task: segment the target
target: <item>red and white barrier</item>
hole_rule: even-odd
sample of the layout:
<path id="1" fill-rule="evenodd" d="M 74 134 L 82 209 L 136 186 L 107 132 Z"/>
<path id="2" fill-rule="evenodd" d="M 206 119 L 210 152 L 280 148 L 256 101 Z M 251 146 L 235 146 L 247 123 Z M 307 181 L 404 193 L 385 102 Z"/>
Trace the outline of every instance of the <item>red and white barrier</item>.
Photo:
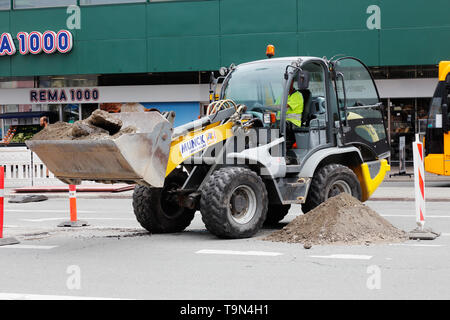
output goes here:
<path id="1" fill-rule="evenodd" d="M 70 212 L 70 221 L 77 221 L 77 214 L 76 195 L 76 185 L 69 185 Z"/>
<path id="2" fill-rule="evenodd" d="M 5 176 L 4 169 L 3 165 L 0 165 L 0 246 L 7 245 L 16 244 L 20 243 L 14 238 L 3 238 L 4 218 L 4 194 L 5 182 L 4 184 Z"/>
<path id="3" fill-rule="evenodd" d="M 70 213 L 70 221 L 63 222 L 58 225 L 58 227 L 77 227 L 88 226 L 88 223 L 84 221 L 81 221 L 77 219 L 77 210 L 76 189 L 76 185 L 69 185 L 69 191 Z"/>
<path id="4" fill-rule="evenodd" d="M 424 160 L 424 156 L 423 143 L 419 139 L 419 135 L 416 135 L 416 140 L 413 144 L 414 175 L 415 189 L 416 220 L 417 224 L 420 229 L 423 229 L 425 222 L 425 179 Z"/>
<path id="5" fill-rule="evenodd" d="M 416 134 L 416 140 L 413 144 L 414 175 L 415 189 L 416 222 L 418 227 L 410 232 L 409 233 L 409 239 L 422 240 L 433 240 L 441 234 L 433 231 L 429 227 L 428 229 L 424 229 L 426 212 L 425 209 L 425 181 L 424 158 L 424 154 L 423 143 L 421 142 L 418 134 Z"/>

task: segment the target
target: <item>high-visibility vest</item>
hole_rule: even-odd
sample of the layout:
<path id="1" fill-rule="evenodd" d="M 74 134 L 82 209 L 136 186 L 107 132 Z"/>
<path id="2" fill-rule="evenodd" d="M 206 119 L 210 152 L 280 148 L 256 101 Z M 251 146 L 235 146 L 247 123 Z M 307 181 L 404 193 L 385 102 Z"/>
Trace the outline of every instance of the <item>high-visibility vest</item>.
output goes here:
<path id="1" fill-rule="evenodd" d="M 296 91 L 288 97 L 288 101 L 287 102 L 289 106 L 289 107 L 286 113 L 286 120 L 289 121 L 295 125 L 299 127 L 301 127 L 302 123 L 302 115 L 304 107 L 304 102 L 303 95 L 298 91 Z"/>
<path id="2" fill-rule="evenodd" d="M 295 125 L 299 127 L 301 127 L 302 121 L 302 115 L 304 107 L 304 101 L 303 96 L 300 92 L 296 91 L 288 97 L 288 99 L 287 104 L 291 107 L 287 110 L 286 114 L 287 114 L 286 120 L 289 121 Z M 280 98 L 278 98 L 276 102 L 277 105 L 280 104 Z M 280 117 L 280 112 L 278 112 L 277 114 L 277 118 L 279 121 Z"/>

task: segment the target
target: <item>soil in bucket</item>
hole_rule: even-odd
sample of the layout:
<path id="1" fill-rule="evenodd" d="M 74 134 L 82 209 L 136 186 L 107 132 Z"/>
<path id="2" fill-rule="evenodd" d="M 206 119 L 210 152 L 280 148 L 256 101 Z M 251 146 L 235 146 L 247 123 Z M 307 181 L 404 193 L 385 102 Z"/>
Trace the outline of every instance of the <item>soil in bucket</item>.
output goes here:
<path id="1" fill-rule="evenodd" d="M 114 139 L 119 137 L 123 134 L 134 133 L 138 130 L 133 126 L 122 128 L 123 125 L 121 120 L 102 110 L 96 110 L 86 119 L 73 123 L 57 122 L 48 126 L 33 136 L 32 140 L 83 140 L 108 139 Z"/>

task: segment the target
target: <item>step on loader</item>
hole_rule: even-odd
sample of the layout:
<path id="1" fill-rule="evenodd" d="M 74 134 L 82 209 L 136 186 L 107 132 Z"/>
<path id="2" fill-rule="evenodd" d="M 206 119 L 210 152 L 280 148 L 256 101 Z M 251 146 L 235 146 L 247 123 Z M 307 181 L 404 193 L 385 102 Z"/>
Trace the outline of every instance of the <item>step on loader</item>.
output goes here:
<path id="1" fill-rule="evenodd" d="M 118 139 L 51 141 L 28 141 L 27 144 L 59 179 L 69 184 L 78 184 L 85 179 L 105 183 L 123 182 L 136 185 L 133 196 L 134 213 L 142 226 L 152 233 L 180 232 L 189 225 L 196 211 L 200 210 L 205 227 L 220 238 L 242 238 L 254 236 L 264 224 L 278 223 L 289 211 L 291 204 L 302 204 L 302 211 L 306 213 L 331 197 L 345 191 L 361 201 L 366 201 L 383 180 L 390 168 L 386 160 L 390 153 L 379 94 L 367 67 L 358 59 L 350 57 L 329 60 L 315 57 L 286 57 L 255 61 L 221 69 L 221 91 L 210 94 L 220 99 L 211 102 L 204 116 L 195 121 L 173 128 L 173 113 L 161 114 L 157 111 L 113 114 L 122 120 L 125 126 L 132 125 L 137 128 L 137 133 L 121 135 Z M 296 115 L 286 114 L 291 85 L 303 96 L 304 105 L 302 114 L 295 117 L 302 122 L 300 126 L 289 125 L 289 119 Z"/>

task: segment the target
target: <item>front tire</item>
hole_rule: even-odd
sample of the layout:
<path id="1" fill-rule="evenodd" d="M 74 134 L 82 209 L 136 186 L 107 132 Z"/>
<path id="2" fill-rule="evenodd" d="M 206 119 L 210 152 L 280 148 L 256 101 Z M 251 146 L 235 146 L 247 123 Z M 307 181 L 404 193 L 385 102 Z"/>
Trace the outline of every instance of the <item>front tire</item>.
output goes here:
<path id="1" fill-rule="evenodd" d="M 268 202 L 268 197 L 266 188 L 261 178 L 254 172 L 248 169 L 240 167 L 225 167 L 216 171 L 211 175 L 201 191 L 200 209 L 202 214 L 202 219 L 208 231 L 217 236 L 223 238 L 245 238 L 250 237 L 257 233 L 261 228 L 266 218 Z"/>
<path id="2" fill-rule="evenodd" d="M 313 209 L 330 198 L 344 192 L 348 193 L 360 201 L 362 197 L 362 192 L 360 183 L 355 173 L 349 168 L 343 165 L 337 164 L 330 164 L 321 168 L 316 172 L 311 184 L 306 201 L 302 206 L 303 213 L 306 213 Z"/>
<path id="3" fill-rule="evenodd" d="M 176 199 L 176 195 L 170 192 L 182 187 L 187 178 L 187 174 L 180 170 L 176 170 L 167 177 L 163 188 L 154 188 L 136 185 L 133 195 L 133 207 L 136 218 L 143 228 L 152 233 L 173 233 L 183 231 L 191 222 L 196 211 L 179 206 Z"/>

